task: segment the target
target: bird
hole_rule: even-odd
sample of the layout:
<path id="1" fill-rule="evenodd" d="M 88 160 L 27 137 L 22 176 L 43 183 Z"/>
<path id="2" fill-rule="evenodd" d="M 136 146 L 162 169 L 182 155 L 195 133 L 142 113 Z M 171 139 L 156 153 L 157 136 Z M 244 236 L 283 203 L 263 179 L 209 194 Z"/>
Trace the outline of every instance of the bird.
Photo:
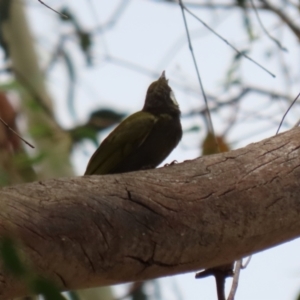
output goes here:
<path id="1" fill-rule="evenodd" d="M 121 122 L 103 141 L 90 159 L 84 175 L 98 175 L 122 173 L 155 168 L 167 157 L 178 144 L 182 137 L 182 129 L 180 119 L 180 109 L 178 103 L 165 75 L 165 71 L 163 71 L 160 77 L 155 81 L 150 84 L 147 91 L 143 108 L 139 111 L 131 115 Z"/>

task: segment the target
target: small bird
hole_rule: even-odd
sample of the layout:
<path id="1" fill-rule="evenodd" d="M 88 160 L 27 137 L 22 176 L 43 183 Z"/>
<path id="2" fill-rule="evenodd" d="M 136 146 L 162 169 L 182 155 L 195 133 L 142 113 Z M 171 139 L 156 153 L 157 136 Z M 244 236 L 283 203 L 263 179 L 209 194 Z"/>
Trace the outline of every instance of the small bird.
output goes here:
<path id="1" fill-rule="evenodd" d="M 91 158 L 84 175 L 103 174 L 110 174 L 121 173 L 154 168 L 164 160 L 178 144 L 182 136 L 182 130 L 180 120 L 180 110 L 172 89 L 168 86 L 168 81 L 165 76 L 164 70 L 158 80 L 153 82 L 148 88 L 144 105 L 142 110 L 131 115 L 119 124 L 100 145 Z"/>

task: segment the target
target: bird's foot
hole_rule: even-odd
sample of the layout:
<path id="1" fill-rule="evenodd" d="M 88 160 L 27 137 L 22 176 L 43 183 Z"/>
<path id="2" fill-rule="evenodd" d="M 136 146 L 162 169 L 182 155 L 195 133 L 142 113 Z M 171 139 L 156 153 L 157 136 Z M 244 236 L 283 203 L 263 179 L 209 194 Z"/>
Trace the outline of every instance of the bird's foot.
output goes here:
<path id="1" fill-rule="evenodd" d="M 170 163 L 165 164 L 164 167 L 166 167 L 171 166 L 179 163 L 177 162 L 179 161 L 175 160 Z"/>

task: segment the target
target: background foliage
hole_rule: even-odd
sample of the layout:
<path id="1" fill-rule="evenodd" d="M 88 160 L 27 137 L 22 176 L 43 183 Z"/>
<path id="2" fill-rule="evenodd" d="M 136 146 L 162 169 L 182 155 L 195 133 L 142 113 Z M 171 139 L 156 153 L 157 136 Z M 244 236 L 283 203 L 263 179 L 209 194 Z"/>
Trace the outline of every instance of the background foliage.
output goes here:
<path id="1" fill-rule="evenodd" d="M 4 126 L 0 126 L 0 182 L 2 186 L 48 178 L 83 174 L 87 161 L 103 137 L 125 116 L 141 108 L 147 86 L 165 70 L 181 107 L 184 138 L 179 146 L 167 161 L 190 159 L 200 155 L 211 153 L 207 122 L 205 118 L 205 106 L 189 49 L 180 7 L 176 1 L 133 1 L 128 0 L 100 1 L 93 0 L 61 1 L 47 1 L 48 5 L 69 17 L 65 18 L 43 6 L 38 0 L 0 0 L 0 117 L 34 145 L 34 149 L 29 148 Z M 299 53 L 300 25 L 298 21 L 300 8 L 299 2 L 290 0 L 229 0 L 206 0 L 184 1 L 193 48 L 211 112 L 216 134 L 224 150 L 235 148 L 274 134 L 283 114 L 299 91 Z M 254 299 L 294 299 L 299 286 L 298 280 L 299 268 L 296 254 L 297 242 L 290 247 L 282 245 L 281 250 L 268 251 L 268 256 L 257 255 L 247 270 L 243 273 L 237 298 Z M 179 288 L 173 280 L 156 281 L 119 288 L 116 293 L 133 299 L 162 298 L 187 299 L 189 294 L 210 299 L 215 299 L 213 283 L 208 279 L 195 283 L 191 277 L 181 277 Z M 69 295 L 81 298 L 105 297 L 113 298 L 108 289 L 96 289 Z M 295 104 L 282 128 L 291 128 L 298 120 L 299 104 Z M 275 78 L 244 56 L 250 57 L 277 77 Z M 219 33 L 225 41 L 216 36 L 211 29 Z M 240 50 L 238 54 L 228 43 Z"/>

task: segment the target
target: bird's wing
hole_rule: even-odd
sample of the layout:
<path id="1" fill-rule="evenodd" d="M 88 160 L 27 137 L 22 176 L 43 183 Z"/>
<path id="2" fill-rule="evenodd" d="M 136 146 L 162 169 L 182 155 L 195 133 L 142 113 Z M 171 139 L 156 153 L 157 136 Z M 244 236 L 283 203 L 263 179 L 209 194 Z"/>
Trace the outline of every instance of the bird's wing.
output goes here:
<path id="1" fill-rule="evenodd" d="M 140 111 L 130 116 L 117 126 L 113 131 L 101 144 L 91 158 L 86 169 L 85 175 L 100 174 L 107 174 L 111 171 L 121 162 L 141 145 L 152 131 L 153 127 L 157 120 L 155 116 L 146 112 Z"/>

